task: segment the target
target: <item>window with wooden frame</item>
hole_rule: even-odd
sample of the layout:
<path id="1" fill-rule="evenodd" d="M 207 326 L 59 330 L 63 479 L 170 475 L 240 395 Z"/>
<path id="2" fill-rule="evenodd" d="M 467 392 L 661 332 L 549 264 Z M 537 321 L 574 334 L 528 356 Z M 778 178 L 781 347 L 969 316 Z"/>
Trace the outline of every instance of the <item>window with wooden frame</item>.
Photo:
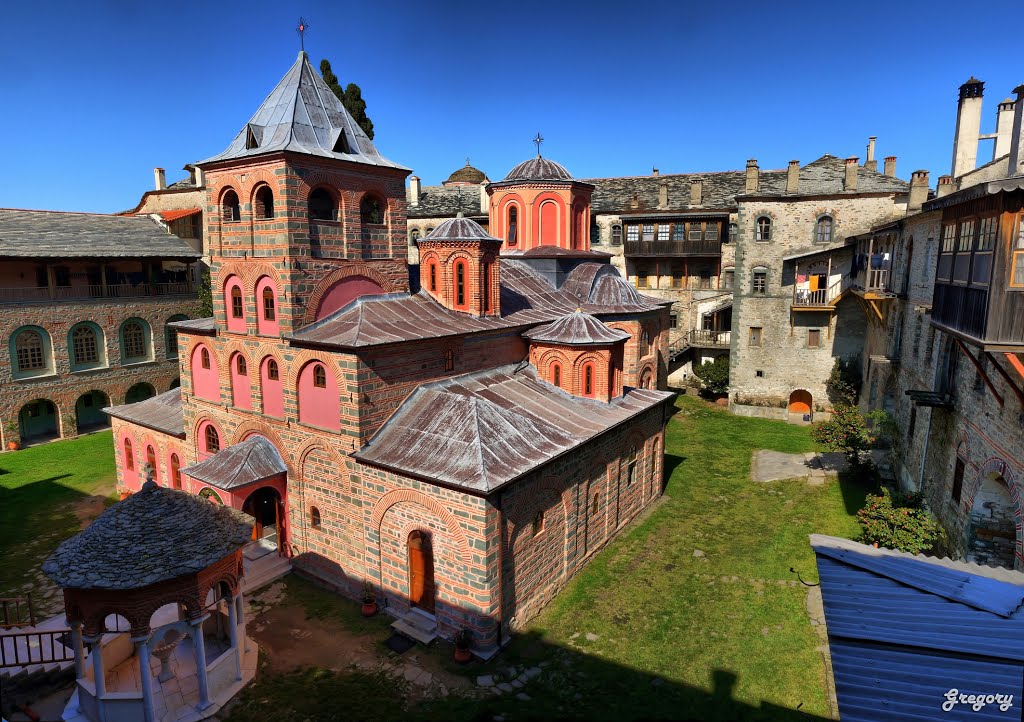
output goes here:
<path id="1" fill-rule="evenodd" d="M 242 318 L 244 315 L 244 308 L 241 288 L 237 285 L 233 285 L 230 292 L 231 306 L 231 313 L 233 318 Z"/>
<path id="2" fill-rule="evenodd" d="M 685 275 L 683 266 L 679 265 L 672 265 L 672 288 L 683 288 Z"/>
<path id="3" fill-rule="evenodd" d="M 267 363 L 267 376 L 268 380 L 276 381 L 279 380 L 279 368 L 277 363 L 275 359 L 270 359 Z"/>
<path id="4" fill-rule="evenodd" d="M 674 241 L 685 241 L 685 223 L 680 221 L 673 224 L 672 239 Z"/>
<path id="5" fill-rule="evenodd" d="M 625 474 L 627 486 L 632 485 L 636 478 L 636 470 L 638 462 L 638 452 L 635 446 L 631 448 L 631 449 L 626 461 L 626 472 Z"/>
<path id="6" fill-rule="evenodd" d="M 657 240 L 662 241 L 668 241 L 670 237 L 670 223 L 658 223 Z"/>
<path id="7" fill-rule="evenodd" d="M 212 424 L 208 424 L 205 429 L 204 438 L 207 452 L 212 453 L 217 453 L 220 449 L 220 445 L 219 434 L 216 428 Z"/>
<path id="8" fill-rule="evenodd" d="M 717 222 L 709 222 L 706 224 L 704 236 L 705 240 L 716 241 L 719 239 L 719 226 Z"/>
<path id="9" fill-rule="evenodd" d="M 998 223 L 998 216 L 990 216 L 979 219 L 977 241 L 971 266 L 971 284 L 984 286 L 989 284 L 991 276 L 993 252 L 997 235 Z"/>
<path id="10" fill-rule="evenodd" d="M 437 291 L 437 262 L 431 261 L 428 266 L 429 285 L 429 289 L 432 293 Z"/>
<path id="11" fill-rule="evenodd" d="M 591 363 L 585 363 L 582 369 L 583 379 L 583 395 L 589 397 L 594 395 L 594 365 Z"/>
<path id="12" fill-rule="evenodd" d="M 454 371 L 454 365 L 455 355 L 453 349 L 450 348 L 445 350 L 445 360 L 444 371 Z"/>
<path id="13" fill-rule="evenodd" d="M 592 499 L 591 514 L 594 515 L 598 514 L 600 510 L 600 493 L 596 491 L 593 495 Z"/>
<path id="14" fill-rule="evenodd" d="M 761 242 L 767 242 L 771 240 L 772 230 L 772 222 L 770 217 L 762 216 L 757 219 L 755 225 L 755 240 Z"/>
<path id="15" fill-rule="evenodd" d="M 481 291 L 482 295 L 483 307 L 485 313 L 489 313 L 493 311 L 491 288 L 491 263 L 483 263 L 482 268 Z"/>
<path id="16" fill-rule="evenodd" d="M 815 233 L 815 241 L 819 243 L 831 243 L 833 236 L 833 217 L 826 215 L 819 218 L 816 224 Z"/>
<path id="17" fill-rule="evenodd" d="M 655 236 L 655 228 L 654 224 L 643 224 L 642 229 L 642 241 L 653 241 Z"/>
<path id="18" fill-rule="evenodd" d="M 123 442 L 123 448 L 124 465 L 127 471 L 134 471 L 135 466 L 132 443 L 130 439 L 125 438 Z"/>
<path id="19" fill-rule="evenodd" d="M 953 265 L 952 282 L 966 284 L 970 278 L 971 259 L 975 238 L 976 225 L 974 219 L 964 219 L 959 223 L 956 252 Z"/>
<path id="20" fill-rule="evenodd" d="M 122 339 L 125 359 L 136 359 L 143 358 L 147 355 L 146 350 L 146 334 L 142 324 L 136 321 L 128 321 L 122 328 Z"/>
<path id="21" fill-rule="evenodd" d="M 634 242 L 639 240 L 639 235 L 640 229 L 638 225 L 634 224 L 627 225 L 627 235 L 626 237 L 627 241 L 632 241 Z"/>
<path id="22" fill-rule="evenodd" d="M 748 345 L 752 347 L 762 347 L 762 339 L 763 327 L 749 327 L 749 341 Z"/>
<path id="23" fill-rule="evenodd" d="M 201 367 L 204 369 L 210 369 L 210 355 L 208 349 L 202 347 L 200 353 Z"/>
<path id="24" fill-rule="evenodd" d="M 637 288 L 649 288 L 649 279 L 648 275 L 649 271 L 649 267 L 644 264 L 638 264 L 636 268 Z"/>
<path id="25" fill-rule="evenodd" d="M 561 364 L 557 362 L 552 362 L 550 369 L 550 373 L 551 383 L 557 387 L 561 388 L 562 382 L 562 369 Z"/>
<path id="26" fill-rule="evenodd" d="M 242 376 L 247 375 L 247 364 L 245 358 L 240 354 L 239 354 L 236 361 L 237 373 Z"/>
<path id="27" fill-rule="evenodd" d="M 313 367 L 313 386 L 316 388 L 326 388 L 326 373 L 325 369 L 322 365 L 318 364 Z"/>
<path id="28" fill-rule="evenodd" d="M 699 221 L 694 221 L 689 223 L 688 235 L 687 237 L 689 241 L 700 241 L 703 237 L 703 223 Z"/>
<path id="29" fill-rule="evenodd" d="M 264 320 L 273 321 L 276 319 L 275 296 L 273 289 L 269 287 L 265 287 L 262 292 L 262 301 Z"/>
<path id="30" fill-rule="evenodd" d="M 943 226 L 942 233 L 942 240 L 936 275 L 937 280 L 942 281 L 947 281 L 951 280 L 953 261 L 953 255 L 956 249 L 957 227 L 956 223 L 949 223 Z"/>
<path id="31" fill-rule="evenodd" d="M 669 329 L 678 329 L 678 317 L 676 313 L 671 313 L 670 316 Z"/>
<path id="32" fill-rule="evenodd" d="M 1017 219 L 1017 227 L 1015 237 L 1011 247 L 1010 270 L 1010 286 L 1017 288 L 1024 287 L 1024 212 L 1018 214 Z"/>
<path id="33" fill-rule="evenodd" d="M 81 325 L 74 330 L 72 334 L 72 350 L 73 352 L 72 361 L 74 365 L 83 365 L 96 363 L 99 359 L 97 339 L 95 330 L 91 326 L 85 325 Z"/>
<path id="34" fill-rule="evenodd" d="M 517 246 L 518 207 L 514 205 L 510 205 L 508 208 L 507 231 L 507 242 L 508 246 Z"/>
<path id="35" fill-rule="evenodd" d="M 454 302 L 457 307 L 462 307 L 466 305 L 466 262 L 463 260 L 457 260 L 454 265 Z"/>
<path id="36" fill-rule="evenodd" d="M 807 348 L 819 348 L 821 344 L 821 331 L 817 329 L 809 329 L 807 337 Z"/>
<path id="37" fill-rule="evenodd" d="M 622 244 L 622 226 L 617 224 L 612 226 L 611 231 L 611 245 L 618 246 Z"/>
<path id="38" fill-rule="evenodd" d="M 31 329 L 18 332 L 15 342 L 18 370 L 20 371 L 45 369 L 47 364 L 45 349 L 42 334 Z"/>
<path id="39" fill-rule="evenodd" d="M 767 268 L 759 267 L 753 269 L 752 274 L 751 292 L 755 295 L 765 295 L 767 291 L 767 277 L 768 273 Z"/>
<path id="40" fill-rule="evenodd" d="M 735 270 L 732 268 L 723 269 L 722 282 L 722 288 L 729 290 L 733 289 L 735 277 Z"/>
<path id="41" fill-rule="evenodd" d="M 538 510 L 533 518 L 532 527 L 532 535 L 535 537 L 539 535 L 543 530 L 544 526 L 544 510 Z"/>

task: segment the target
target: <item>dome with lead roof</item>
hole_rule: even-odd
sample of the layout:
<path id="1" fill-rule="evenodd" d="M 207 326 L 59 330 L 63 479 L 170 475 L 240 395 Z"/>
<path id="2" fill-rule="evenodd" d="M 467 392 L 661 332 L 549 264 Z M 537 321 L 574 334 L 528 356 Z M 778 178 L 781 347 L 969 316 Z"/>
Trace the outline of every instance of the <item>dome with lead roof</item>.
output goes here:
<path id="1" fill-rule="evenodd" d="M 509 181 L 519 180 L 524 181 L 574 181 L 573 177 L 563 166 L 556 162 L 538 155 L 515 166 L 507 175 L 504 180 Z"/>

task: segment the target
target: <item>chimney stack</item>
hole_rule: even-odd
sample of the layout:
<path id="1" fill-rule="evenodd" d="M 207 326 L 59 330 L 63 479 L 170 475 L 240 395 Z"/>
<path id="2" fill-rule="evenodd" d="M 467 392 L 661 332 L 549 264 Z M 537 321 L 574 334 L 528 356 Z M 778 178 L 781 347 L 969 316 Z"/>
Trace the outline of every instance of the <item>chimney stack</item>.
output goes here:
<path id="1" fill-rule="evenodd" d="M 745 193 L 749 194 L 756 193 L 759 188 L 759 169 L 756 159 L 749 159 L 746 164 L 746 172 Z"/>
<path id="2" fill-rule="evenodd" d="M 205 173 L 200 167 L 196 166 L 194 169 L 194 182 L 197 187 L 201 188 L 205 187 Z"/>
<path id="3" fill-rule="evenodd" d="M 489 214 L 489 197 L 487 191 L 487 184 L 481 184 L 480 189 L 480 210 L 481 214 Z"/>
<path id="4" fill-rule="evenodd" d="M 407 200 L 411 206 L 418 206 L 421 194 L 421 182 L 418 176 L 414 175 L 410 177 L 410 182 Z"/>
<path id="5" fill-rule="evenodd" d="M 668 183 L 665 179 L 659 182 L 659 197 L 658 208 L 664 209 L 668 207 Z"/>
<path id="6" fill-rule="evenodd" d="M 154 174 L 155 190 L 160 191 L 166 189 L 166 181 L 165 168 L 154 168 Z"/>
<path id="7" fill-rule="evenodd" d="M 1013 124 L 1011 130 L 1011 134 L 1009 150 L 1009 157 L 1008 176 L 1014 176 L 1024 174 L 1024 83 L 1013 90 L 1017 96 L 1014 108 Z"/>
<path id="8" fill-rule="evenodd" d="M 844 191 L 849 192 L 857 192 L 858 157 L 852 156 L 846 159 L 845 164 Z"/>
<path id="9" fill-rule="evenodd" d="M 800 165 L 798 160 L 790 160 L 788 166 L 787 171 L 786 194 L 795 194 L 799 192 L 799 179 Z"/>
<path id="10" fill-rule="evenodd" d="M 652 168 L 652 174 L 655 178 L 659 176 L 659 170 L 657 167 L 653 167 L 655 168 Z"/>
<path id="11" fill-rule="evenodd" d="M 884 175 L 890 177 L 896 177 L 896 156 L 888 156 L 884 158 Z"/>
<path id="12" fill-rule="evenodd" d="M 997 114 L 995 140 L 993 146 L 993 160 L 1002 156 L 1008 154 L 1011 142 L 1013 122 L 1013 113 L 1015 104 L 1013 98 L 1008 98 L 998 105 Z"/>
<path id="13" fill-rule="evenodd" d="M 692 181 L 690 185 L 690 206 L 700 206 L 702 203 L 702 181 L 696 180 L 698 181 Z"/>
<path id="14" fill-rule="evenodd" d="M 943 197 L 955 191 L 955 186 L 953 177 L 950 175 L 943 175 L 938 178 L 937 197 Z"/>
<path id="15" fill-rule="evenodd" d="M 876 136 L 870 136 L 868 142 L 867 147 L 866 158 L 864 166 L 867 169 L 871 171 L 877 172 L 877 162 L 875 159 L 875 146 L 877 138 Z"/>
<path id="16" fill-rule="evenodd" d="M 951 174 L 956 178 L 976 168 L 978 145 L 979 141 L 984 83 L 972 76 L 960 87 L 957 118 L 954 142 Z"/>
<path id="17" fill-rule="evenodd" d="M 920 211 L 924 202 L 928 199 L 929 185 L 929 171 L 925 170 L 917 170 L 912 173 L 909 192 L 907 212 L 912 213 Z"/>

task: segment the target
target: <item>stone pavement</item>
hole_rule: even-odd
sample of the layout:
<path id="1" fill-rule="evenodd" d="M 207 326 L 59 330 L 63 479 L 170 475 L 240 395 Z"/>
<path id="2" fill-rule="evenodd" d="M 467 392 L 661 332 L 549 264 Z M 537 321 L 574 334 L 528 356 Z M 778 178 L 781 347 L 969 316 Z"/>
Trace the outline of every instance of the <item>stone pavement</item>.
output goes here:
<path id="1" fill-rule="evenodd" d="M 753 454 L 751 469 L 751 479 L 756 482 L 767 482 L 788 479 L 805 479 L 810 485 L 821 485 L 829 476 L 835 476 L 849 466 L 843 454 L 836 452 L 817 453 L 813 452 L 792 454 L 768 450 L 756 450 Z"/>

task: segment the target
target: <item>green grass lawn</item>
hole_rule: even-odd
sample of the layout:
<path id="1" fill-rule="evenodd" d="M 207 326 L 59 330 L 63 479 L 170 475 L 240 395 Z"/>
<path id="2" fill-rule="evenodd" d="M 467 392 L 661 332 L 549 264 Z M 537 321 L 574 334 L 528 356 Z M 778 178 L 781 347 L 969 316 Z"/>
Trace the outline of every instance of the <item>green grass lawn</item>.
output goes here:
<path id="1" fill-rule="evenodd" d="M 11 596 L 18 592 L 22 585 L 30 581 L 41 563 L 61 541 L 79 531 L 81 522 L 75 511 L 75 504 L 96 495 L 103 496 L 109 504 L 114 500 L 115 472 L 111 431 L 106 431 L 73 439 L 38 445 L 14 452 L 0 454 L 0 596 Z"/>
<path id="2" fill-rule="evenodd" d="M 797 480 L 756 484 L 749 477 L 752 451 L 763 448 L 796 453 L 816 450 L 808 428 L 778 422 L 737 417 L 690 397 L 681 397 L 666 436 L 667 497 L 592 560 L 538 618 L 492 662 L 445 667 L 469 676 L 498 673 L 511 665 L 545 664 L 545 672 L 525 688 L 529 700 L 509 695 L 479 699 L 459 696 L 411 702 L 400 716 L 405 719 L 553 719 L 621 720 L 626 719 L 779 720 L 821 719 L 829 714 L 823 660 L 805 609 L 807 590 L 788 569 L 795 568 L 810 582 L 818 579 L 808 535 L 813 532 L 853 537 L 860 531 L 853 513 L 862 506 L 865 490 L 835 479 L 816 487 Z M 234 720 L 258 719 L 259 702 L 294 712 L 294 718 L 346 719 L 345 706 L 313 702 L 317 693 L 358 690 L 360 697 L 385 697 L 378 714 L 367 714 L 366 719 L 395 719 L 392 698 L 406 688 L 373 674 L 306 670 L 289 675 L 263 676 L 247 692 Z M 434 654 L 450 656 L 448 645 L 435 645 Z M 313 605 L 320 590 L 302 592 Z"/>

